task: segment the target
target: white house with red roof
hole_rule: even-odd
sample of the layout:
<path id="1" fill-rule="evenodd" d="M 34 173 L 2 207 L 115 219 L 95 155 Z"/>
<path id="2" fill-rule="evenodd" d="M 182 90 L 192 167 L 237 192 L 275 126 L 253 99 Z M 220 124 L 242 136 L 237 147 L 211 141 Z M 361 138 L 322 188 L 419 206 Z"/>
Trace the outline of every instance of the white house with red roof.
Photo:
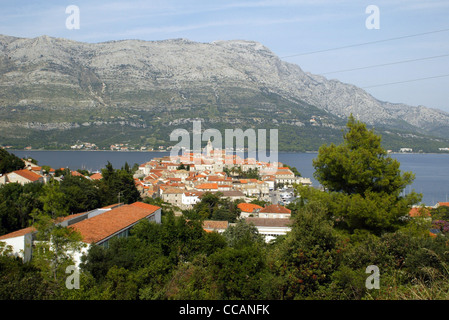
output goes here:
<path id="1" fill-rule="evenodd" d="M 263 207 L 255 204 L 250 203 L 246 203 L 242 202 L 244 203 L 240 203 L 236 206 L 241 210 L 240 217 L 241 218 L 246 218 L 252 216 L 258 216 L 260 210 L 264 208 Z"/>
<path id="2" fill-rule="evenodd" d="M 201 201 L 201 197 L 203 193 L 204 192 L 196 191 L 185 191 L 182 195 L 182 207 L 185 208 L 190 209 L 197 203 Z"/>
<path id="3" fill-rule="evenodd" d="M 258 231 L 265 239 L 267 243 L 275 239 L 279 236 L 284 235 L 291 231 L 292 220 L 287 218 L 277 219 L 266 218 L 254 217 L 249 217 L 244 220 L 248 223 L 252 224 L 256 227 Z"/>
<path id="4" fill-rule="evenodd" d="M 22 185 L 29 183 L 41 182 L 43 183 L 47 182 L 48 178 L 34 172 L 28 169 L 20 169 L 22 170 L 17 170 L 6 174 L 2 177 L 4 178 L 0 180 L 0 184 L 12 183 L 16 182 Z"/>
<path id="5" fill-rule="evenodd" d="M 75 264 L 79 264 L 82 254 L 86 253 L 91 245 L 95 244 L 107 247 L 110 240 L 116 237 L 125 237 L 129 235 L 129 230 L 140 221 L 144 219 L 157 223 L 161 223 L 161 208 L 157 206 L 152 205 L 141 202 L 137 202 L 127 205 L 123 205 L 117 204 L 82 213 L 67 216 L 57 223 L 62 226 L 72 228 L 80 233 L 85 244 L 85 248 L 80 252 L 72 253 Z M 29 227 L 1 236 L 0 237 L 0 242 L 4 242 L 7 246 L 11 246 L 13 255 L 22 258 L 25 262 L 31 260 L 33 244 L 37 230 L 33 227 Z"/>
<path id="6" fill-rule="evenodd" d="M 285 219 L 289 219 L 291 216 L 291 210 L 284 207 L 278 204 L 273 204 L 265 207 L 259 211 L 258 217 L 261 218 L 266 218 Z"/>

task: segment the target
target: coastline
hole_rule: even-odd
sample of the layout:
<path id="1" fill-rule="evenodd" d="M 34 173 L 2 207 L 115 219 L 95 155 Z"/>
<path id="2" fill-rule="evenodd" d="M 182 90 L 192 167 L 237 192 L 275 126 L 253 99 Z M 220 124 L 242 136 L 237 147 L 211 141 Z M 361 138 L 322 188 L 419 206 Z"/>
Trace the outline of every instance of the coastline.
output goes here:
<path id="1" fill-rule="evenodd" d="M 79 149 L 80 150 L 66 149 L 33 149 L 29 150 L 21 149 L 5 149 L 5 150 L 13 152 L 13 151 L 28 152 L 37 152 L 35 151 L 42 152 L 46 151 L 50 152 L 54 152 L 56 151 L 61 152 L 65 151 L 72 152 L 119 152 L 123 153 L 130 152 L 157 152 L 161 153 L 165 152 L 169 152 L 171 151 L 161 150 L 156 150 L 152 151 L 146 150 L 89 150 L 83 149 L 85 150 Z"/>
<path id="2" fill-rule="evenodd" d="M 115 168 L 119 168 L 125 164 L 143 163 L 150 160 L 150 158 L 158 158 L 170 153 L 166 151 L 142 151 L 138 150 L 130 151 L 94 150 L 35 150 L 6 149 L 20 157 L 29 157 L 37 160 L 39 164 L 47 165 L 54 168 L 67 167 L 75 169 L 87 169 L 93 172 L 103 169 L 109 160 Z M 402 171 L 410 171 L 414 173 L 416 177 L 411 188 L 407 188 L 406 192 L 413 190 L 424 195 L 421 203 L 434 204 L 438 201 L 446 199 L 449 194 L 449 153 L 389 153 L 390 157 L 399 159 Z M 318 153 L 314 152 L 293 152 L 279 151 L 279 161 L 285 163 L 298 169 L 302 176 L 311 178 L 314 186 L 318 184 L 313 177 L 314 170 L 312 162 Z"/>
<path id="3" fill-rule="evenodd" d="M 13 152 L 15 151 L 26 152 L 24 151 L 34 152 L 38 151 L 39 152 L 53 152 L 57 151 L 79 152 L 117 152 L 121 153 L 134 152 L 138 152 L 145 153 L 145 152 L 152 153 L 150 152 L 159 153 L 164 153 L 171 152 L 168 150 L 151 150 L 153 151 L 147 150 L 101 150 L 79 149 L 74 150 L 72 149 L 32 149 L 28 150 L 24 149 L 5 149 L 5 150 Z M 435 155 L 444 154 L 449 155 L 449 152 L 389 152 L 388 155 L 394 154 L 395 155 L 412 155 L 427 154 L 431 154 Z M 293 153 L 302 154 L 317 154 L 319 151 L 278 151 L 279 154 L 289 154 Z"/>

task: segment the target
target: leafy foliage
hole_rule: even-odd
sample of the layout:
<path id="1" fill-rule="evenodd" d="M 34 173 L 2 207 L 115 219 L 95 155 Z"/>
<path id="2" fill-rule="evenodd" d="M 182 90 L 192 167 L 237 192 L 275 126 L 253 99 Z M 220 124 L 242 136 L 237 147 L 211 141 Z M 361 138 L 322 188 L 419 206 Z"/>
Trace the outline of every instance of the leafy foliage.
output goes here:
<path id="1" fill-rule="evenodd" d="M 275 259 L 272 263 L 272 267 L 282 280 L 282 296 L 287 299 L 303 298 L 311 294 L 321 286 L 331 281 L 331 275 L 338 265 L 338 237 L 330 222 L 326 217 L 325 208 L 318 204 L 310 204 L 306 206 L 297 214 L 294 225 L 284 241 L 280 244 Z"/>
<path id="2" fill-rule="evenodd" d="M 201 201 L 194 205 L 193 209 L 189 210 L 184 210 L 183 213 L 187 218 L 209 220 L 213 220 L 235 222 L 240 214 L 240 210 L 237 206 L 238 204 L 238 200 L 233 201 L 228 198 L 221 197 L 222 193 L 218 192 L 214 193 L 209 192 L 205 192 L 201 197 Z"/>
<path id="3" fill-rule="evenodd" d="M 304 194 L 304 189 L 300 190 L 305 199 L 310 196 L 326 197 L 330 214 L 339 219 L 340 225 L 352 231 L 359 229 L 366 229 L 376 233 L 380 233 L 387 230 L 395 230 L 404 223 L 400 218 L 408 215 L 409 208 L 414 204 L 419 202 L 421 195 L 412 192 L 405 196 L 401 196 L 402 190 L 413 181 L 414 175 L 410 172 L 403 173 L 399 170 L 400 165 L 398 161 L 388 156 L 386 151 L 381 147 L 381 137 L 366 128 L 365 124 L 358 122 L 351 116 L 347 126 L 348 130 L 344 135 L 344 142 L 339 145 L 322 146 L 317 157 L 313 163 L 316 170 L 314 174 L 318 181 L 329 191 L 323 195 L 315 193 Z"/>
<path id="4" fill-rule="evenodd" d="M 140 195 L 135 185 L 132 174 L 128 166 L 120 169 L 114 169 L 111 163 L 109 161 L 104 170 L 102 168 L 102 173 L 103 179 L 100 180 L 99 185 L 99 190 L 101 202 L 104 205 L 108 205 L 116 203 L 120 201 L 126 204 L 132 203 L 141 200 Z"/>
<path id="5" fill-rule="evenodd" d="M 25 167 L 25 163 L 19 158 L 2 148 L 0 148 L 0 174 L 3 174 L 11 172 L 17 170 L 22 169 Z"/>
<path id="6" fill-rule="evenodd" d="M 67 252 L 79 245 L 79 235 L 55 224 L 54 220 L 65 215 L 116 202 L 117 192 L 130 193 L 124 202 L 136 201 L 130 166 L 116 170 L 109 164 L 103 172 L 104 181 L 96 182 L 64 173 L 61 183 L 20 185 L 10 184 L 0 187 L 0 232 L 5 233 L 32 224 L 38 229 L 37 240 L 53 240 L 51 247 L 47 241 L 39 242 L 31 263 L 25 263 L 9 255 L 11 249 L 0 241 L 0 299 L 111 299 L 129 300 L 166 299 L 345 299 L 449 299 L 449 264 L 447 232 L 449 216 L 447 206 L 430 210 L 432 216 L 409 218 L 408 211 L 419 199 L 419 195 L 401 196 L 401 190 L 412 181 L 412 173 L 402 173 L 397 162 L 391 160 L 380 146 L 380 138 L 352 118 L 342 145 L 323 146 L 316 161 L 317 175 L 327 190 L 323 191 L 305 186 L 297 186 L 298 201 L 292 204 L 291 232 L 273 242 L 266 243 L 255 227 L 240 220 L 236 202 L 221 198 L 219 194 L 205 193 L 193 210 L 185 211 L 183 216 L 175 216 L 172 207 L 161 200 L 148 198 L 143 201 L 163 207 L 162 224 L 143 220 L 133 227 L 129 237 L 112 239 L 107 247 L 92 245 L 82 261 L 80 278 L 81 289 L 69 290 L 64 287 L 64 267 L 72 261 Z M 205 219 L 227 220 L 234 223 L 223 233 L 205 231 L 202 224 Z M 366 267 L 376 265 L 380 271 L 380 289 L 368 289 L 365 282 L 367 278 Z M 443 232 L 430 235 L 429 230 L 437 227 Z"/>

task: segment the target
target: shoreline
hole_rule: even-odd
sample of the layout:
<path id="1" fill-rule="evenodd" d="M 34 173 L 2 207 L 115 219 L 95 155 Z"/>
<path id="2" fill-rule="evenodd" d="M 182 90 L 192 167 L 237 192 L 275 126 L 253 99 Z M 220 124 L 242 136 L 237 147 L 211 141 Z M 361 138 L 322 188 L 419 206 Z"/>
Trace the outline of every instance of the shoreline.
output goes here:
<path id="1" fill-rule="evenodd" d="M 152 153 L 166 153 L 171 151 L 163 150 L 155 150 L 151 151 L 145 150 L 91 150 L 86 150 L 56 149 L 33 149 L 29 150 L 21 149 L 8 149 L 4 149 L 8 151 L 31 152 L 56 152 L 54 151 L 69 152 L 113 152 L 126 153 L 133 152 L 146 153 L 144 152 Z M 390 154 L 398 155 L 396 154 L 403 155 L 410 155 L 429 154 L 433 154 L 435 155 L 439 154 L 443 154 L 449 155 L 449 152 L 391 152 L 386 155 L 392 155 Z M 319 151 L 278 151 L 278 153 L 288 153 L 309 154 L 317 154 Z"/>
<path id="2" fill-rule="evenodd" d="M 49 152 L 54 151 L 52 152 L 58 151 L 65 152 L 63 151 L 72 152 L 119 152 L 123 153 L 132 152 L 161 152 L 159 153 L 165 152 L 169 152 L 171 151 L 166 151 L 156 150 L 152 151 L 144 150 L 146 151 L 140 150 L 129 150 L 125 151 L 111 150 L 79 150 L 59 149 L 33 149 L 29 150 L 21 149 L 6 149 L 4 150 L 10 151 L 31 152 L 35 152 L 37 151 L 42 152 L 47 151 Z"/>

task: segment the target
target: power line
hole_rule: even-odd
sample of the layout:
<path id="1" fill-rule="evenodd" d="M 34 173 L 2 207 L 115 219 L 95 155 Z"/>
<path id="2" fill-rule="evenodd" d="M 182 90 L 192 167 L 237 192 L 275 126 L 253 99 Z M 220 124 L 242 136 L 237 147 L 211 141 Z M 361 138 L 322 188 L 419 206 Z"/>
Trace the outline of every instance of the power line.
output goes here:
<path id="1" fill-rule="evenodd" d="M 442 75 L 436 76 L 421 78 L 408 80 L 395 82 L 380 84 L 368 86 L 362 87 L 362 89 L 377 87 L 391 85 L 405 83 L 418 81 L 432 79 L 438 78 L 447 77 L 449 76 L 449 74 L 446 74 Z"/>
<path id="2" fill-rule="evenodd" d="M 386 39 L 368 42 L 338 47 L 320 50 L 314 51 L 295 54 L 281 57 L 282 58 L 287 58 L 291 57 L 308 55 L 325 52 L 344 49 L 348 48 L 361 46 L 379 43 L 396 40 L 420 36 L 437 33 L 449 31 L 449 28 L 445 29 L 416 34 L 408 35 L 397 37 Z"/>
<path id="3" fill-rule="evenodd" d="M 386 66 L 399 64 L 413 62 L 427 60 L 445 57 L 449 56 L 449 54 L 445 54 L 443 55 L 428 57 L 406 60 L 399 61 L 388 63 L 373 65 L 362 67 L 341 70 L 323 73 L 321 73 L 321 75 L 325 75 L 345 72 L 354 71 L 372 68 Z"/>

